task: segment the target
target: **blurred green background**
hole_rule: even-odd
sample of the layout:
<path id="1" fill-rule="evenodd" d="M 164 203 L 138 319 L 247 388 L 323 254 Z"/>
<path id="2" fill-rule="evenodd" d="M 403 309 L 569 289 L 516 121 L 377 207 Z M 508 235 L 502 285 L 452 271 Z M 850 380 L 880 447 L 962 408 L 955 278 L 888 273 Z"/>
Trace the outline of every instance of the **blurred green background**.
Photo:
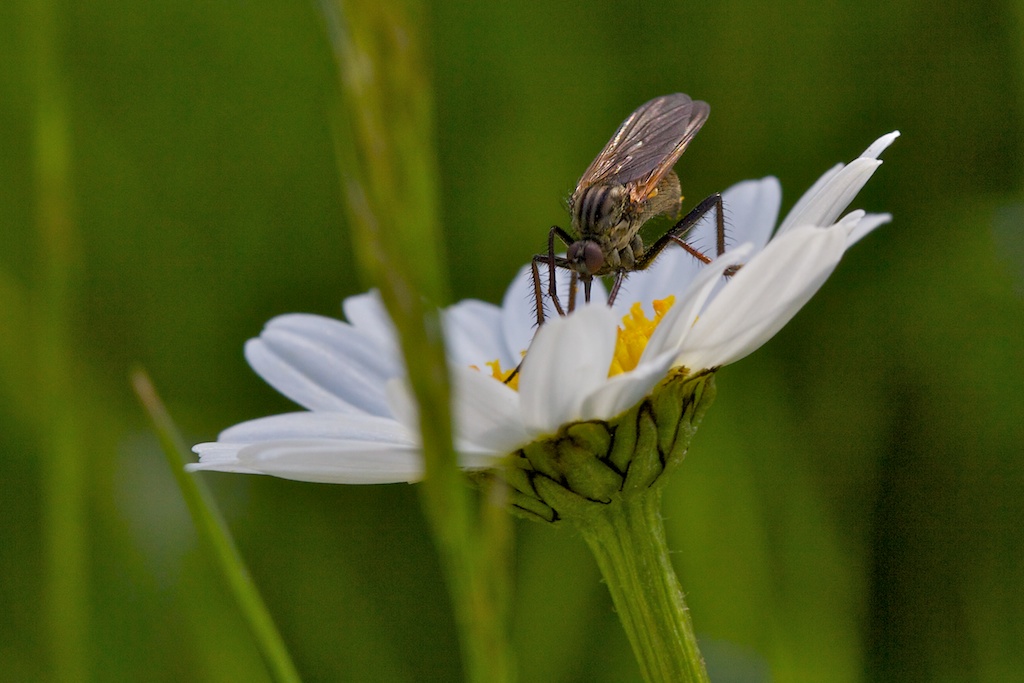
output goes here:
<path id="1" fill-rule="evenodd" d="M 883 132 L 904 132 L 853 207 L 894 213 L 894 222 L 858 244 L 814 301 L 769 346 L 719 374 L 719 397 L 665 498 L 670 541 L 714 681 L 1024 681 L 1024 204 L 1022 200 L 1022 3 L 947 2 L 481 3 L 460 0 L 434 3 L 424 26 L 434 79 L 444 244 L 454 297 L 499 301 L 512 274 L 543 245 L 548 225 L 567 222 L 563 203 L 584 168 L 630 110 L 653 96 L 679 90 L 712 103 L 712 116 L 678 167 L 691 201 L 747 178 L 778 175 L 784 188 L 783 212 L 831 164 L 852 159 Z M 190 440 L 200 442 L 238 421 L 293 408 L 247 368 L 241 346 L 273 315 L 300 310 L 338 316 L 341 298 L 360 292 L 340 198 L 330 122 L 338 96 L 329 46 L 314 2 L 15 2 L 0 7 L 0 458 L 0 680 L 205 681 L 267 680 L 262 663 L 211 565 L 202 555 L 169 471 L 127 383 L 133 365 L 146 367 Z M 231 475 L 206 475 L 306 681 L 454 681 L 461 675 L 456 633 L 438 564 L 413 486 L 342 487 Z M 636 681 L 640 677 L 592 558 L 572 531 L 517 522 L 513 637 L 522 681 Z M 51 208 L 64 195 L 38 178 L 69 178 L 68 223 L 58 235 L 41 230 L 37 203 Z M 66 123 L 68 162 L 34 172 L 36 148 L 59 160 L 61 121 Z M 56 592 L 82 607 L 54 629 L 47 621 Z M 40 82 L 64 98 L 39 107 Z"/>

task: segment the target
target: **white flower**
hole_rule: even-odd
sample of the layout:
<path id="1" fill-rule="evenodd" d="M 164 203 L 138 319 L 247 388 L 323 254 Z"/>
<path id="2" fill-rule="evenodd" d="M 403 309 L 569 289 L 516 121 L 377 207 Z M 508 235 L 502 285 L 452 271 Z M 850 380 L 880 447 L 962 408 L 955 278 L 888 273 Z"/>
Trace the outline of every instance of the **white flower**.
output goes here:
<path id="1" fill-rule="evenodd" d="M 486 468 L 528 442 L 556 433 L 561 425 L 581 420 L 609 420 L 637 403 L 676 365 L 694 371 L 721 367 L 753 352 L 783 327 L 823 284 L 849 246 L 890 218 L 889 214 L 841 213 L 881 163 L 876 157 L 899 135 L 896 131 L 880 138 L 852 163 L 833 167 L 800 199 L 772 237 L 782 194 L 776 178 L 742 182 L 723 193 L 732 243 L 739 244 L 709 265 L 700 265 L 682 249 L 668 248 L 649 270 L 629 277 L 613 308 L 604 305 L 604 292 L 595 281 L 593 303 L 564 318 L 550 318 L 536 334 L 529 270 L 524 267 L 508 289 L 502 307 L 469 299 L 442 311 L 453 389 L 456 446 L 463 468 Z M 216 442 L 196 445 L 200 460 L 188 469 L 268 474 L 297 480 L 342 483 L 414 482 L 423 474 L 414 401 L 403 380 L 404 368 L 390 319 L 376 294 L 347 298 L 343 307 L 347 322 L 298 313 L 272 319 L 258 338 L 246 343 L 248 363 L 272 386 L 307 410 L 248 421 L 223 431 Z M 636 349 L 635 366 L 608 376 L 627 341 L 618 343 L 619 321 L 635 302 L 663 301 L 675 297 L 652 334 Z M 526 348 L 516 390 L 482 369 L 495 360 L 504 371 L 516 367 Z M 698 245 L 714 244 L 710 215 L 688 237 Z M 726 268 L 744 264 L 733 277 L 722 277 Z"/>

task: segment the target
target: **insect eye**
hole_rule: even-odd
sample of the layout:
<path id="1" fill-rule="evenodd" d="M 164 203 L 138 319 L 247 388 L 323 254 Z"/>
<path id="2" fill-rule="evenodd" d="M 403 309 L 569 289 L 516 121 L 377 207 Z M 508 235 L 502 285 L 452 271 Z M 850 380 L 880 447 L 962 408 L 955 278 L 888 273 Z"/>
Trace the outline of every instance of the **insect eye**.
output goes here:
<path id="1" fill-rule="evenodd" d="M 585 243 L 583 254 L 583 260 L 589 273 L 594 273 L 600 269 L 604 262 L 604 255 L 602 250 L 598 244 L 591 241 Z"/>
<path id="2" fill-rule="evenodd" d="M 583 240 L 573 243 L 569 248 L 567 254 L 567 258 L 570 262 L 582 265 L 585 273 L 592 274 L 598 271 L 604 263 L 604 255 L 600 246 L 595 242 L 588 240 Z"/>

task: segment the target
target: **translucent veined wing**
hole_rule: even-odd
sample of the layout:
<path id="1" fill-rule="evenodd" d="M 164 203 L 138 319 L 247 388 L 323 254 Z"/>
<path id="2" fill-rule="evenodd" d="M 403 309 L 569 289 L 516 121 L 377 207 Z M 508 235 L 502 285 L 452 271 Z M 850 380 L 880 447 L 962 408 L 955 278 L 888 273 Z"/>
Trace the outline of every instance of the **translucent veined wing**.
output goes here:
<path id="1" fill-rule="evenodd" d="M 688 95 L 678 93 L 655 98 L 640 106 L 623 122 L 607 144 L 597 156 L 580 179 L 572 199 L 577 200 L 585 189 L 596 184 L 621 184 L 628 188 L 632 201 L 639 202 L 648 198 L 662 178 L 670 171 L 709 115 L 710 107 L 706 102 L 692 100 Z"/>

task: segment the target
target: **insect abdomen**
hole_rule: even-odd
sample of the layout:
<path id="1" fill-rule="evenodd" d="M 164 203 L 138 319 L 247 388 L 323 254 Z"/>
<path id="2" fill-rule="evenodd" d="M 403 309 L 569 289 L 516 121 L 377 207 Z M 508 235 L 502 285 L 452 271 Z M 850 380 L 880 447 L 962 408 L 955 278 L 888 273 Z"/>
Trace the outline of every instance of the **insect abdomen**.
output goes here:
<path id="1" fill-rule="evenodd" d="M 681 212 L 681 188 L 679 179 L 675 172 L 669 172 L 661 180 L 656 187 L 656 194 L 640 205 L 640 214 L 637 222 L 642 225 L 651 219 L 660 216 L 676 217 Z"/>

